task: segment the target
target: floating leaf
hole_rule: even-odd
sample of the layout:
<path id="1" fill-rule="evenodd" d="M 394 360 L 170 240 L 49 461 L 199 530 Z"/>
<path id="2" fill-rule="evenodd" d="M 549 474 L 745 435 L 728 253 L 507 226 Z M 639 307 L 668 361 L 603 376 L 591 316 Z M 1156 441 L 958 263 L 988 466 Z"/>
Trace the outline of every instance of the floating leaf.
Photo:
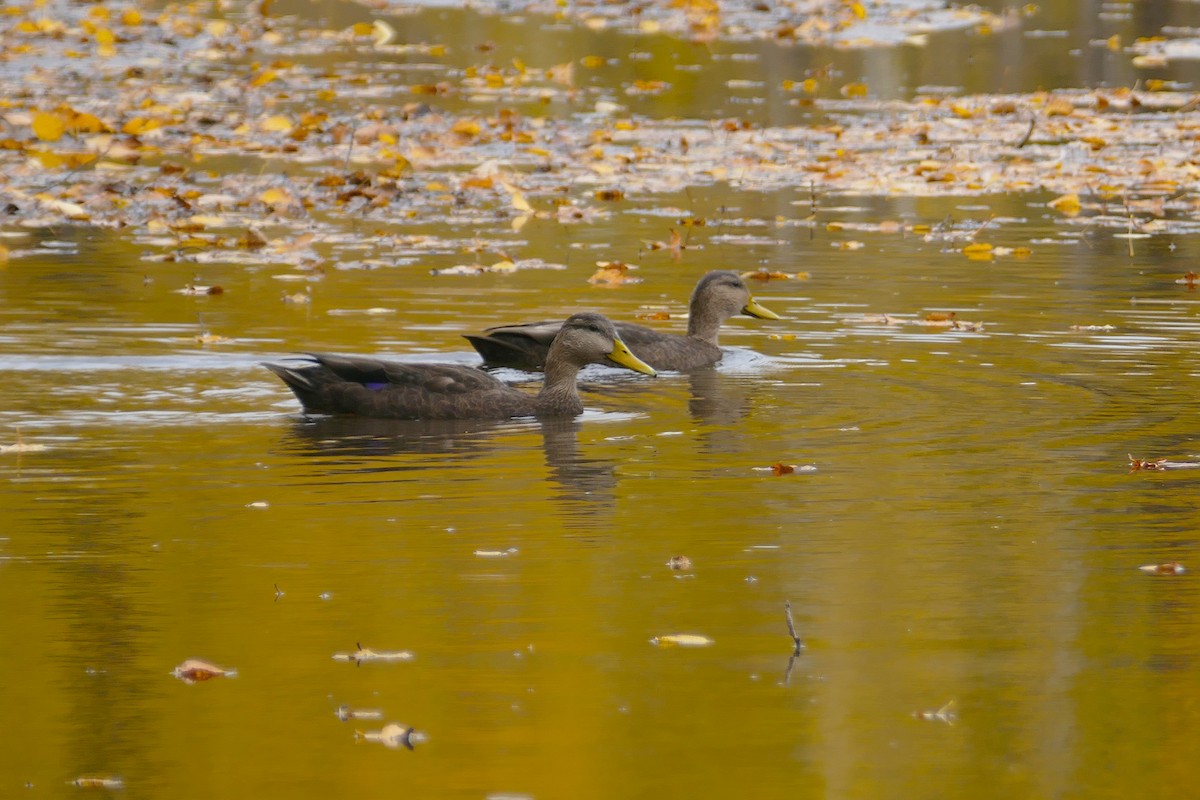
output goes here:
<path id="1" fill-rule="evenodd" d="M 38 139 L 44 141 L 56 141 L 60 139 L 66 130 L 66 122 L 61 115 L 38 111 L 33 113 L 31 125 L 33 132 Z"/>
<path id="2" fill-rule="evenodd" d="M 189 684 L 205 681 L 219 677 L 232 677 L 237 675 L 236 670 L 223 668 L 209 662 L 197 659 L 187 659 L 172 670 L 173 676 Z"/>
<path id="3" fill-rule="evenodd" d="M 792 474 L 795 472 L 796 466 L 779 462 L 775 462 L 771 467 L 774 475 L 779 476 L 788 474 Z"/>
<path id="4" fill-rule="evenodd" d="M 1179 562 L 1166 562 L 1168 563 L 1144 565 L 1139 567 L 1140 570 L 1149 574 L 1162 575 L 1177 575 L 1182 574 L 1186 571 L 1184 565 Z"/>
<path id="5" fill-rule="evenodd" d="M 381 719 L 383 716 L 383 711 L 379 709 L 355 709 L 348 705 L 342 705 L 335 711 L 335 715 L 343 722 L 351 720 L 366 719 L 370 720 Z"/>
<path id="6" fill-rule="evenodd" d="M 936 721 L 943 722 L 947 724 L 952 724 L 958 716 L 954 710 L 955 701 L 951 700 L 935 711 L 923 711 L 913 712 L 914 718 L 925 721 Z"/>
<path id="7" fill-rule="evenodd" d="M 1073 217 L 1078 215 L 1082 208 L 1078 195 L 1074 193 L 1070 193 L 1057 197 L 1049 202 L 1048 206 L 1069 217 Z"/>
<path id="8" fill-rule="evenodd" d="M 674 646 L 683 647 L 706 647 L 715 643 L 711 638 L 702 635 L 690 634 L 672 634 L 651 638 L 651 643 L 657 646 L 668 647 Z"/>
<path id="9" fill-rule="evenodd" d="M 260 129 L 266 132 L 291 132 L 295 127 L 291 119 L 285 115 L 276 115 L 267 118 L 260 123 Z"/>
<path id="10" fill-rule="evenodd" d="M 7 445 L 0 445 L 0 454 L 17 453 L 41 452 L 47 449 L 44 445 L 33 443 L 28 443 L 19 441 L 15 443 Z"/>
<path id="11" fill-rule="evenodd" d="M 379 651 L 363 648 L 360 644 L 356 644 L 357 650 L 347 653 L 336 653 L 332 656 L 333 660 L 351 662 L 358 664 L 375 661 L 394 662 L 405 662 L 413 660 L 415 656 L 409 651 Z"/>
<path id="12" fill-rule="evenodd" d="M 414 744 L 424 740 L 424 737 L 411 727 L 406 726 L 395 723 L 389 723 L 378 731 L 355 731 L 355 737 L 363 741 L 376 742 L 390 748 L 397 748 L 404 747 L 410 751 L 414 749 Z"/>
<path id="13" fill-rule="evenodd" d="M 587 282 L 597 285 L 617 286 L 632 283 L 639 283 L 641 279 L 631 275 L 630 271 L 637 267 L 621 262 L 597 262 L 599 269 L 589 278 Z"/>
<path id="14" fill-rule="evenodd" d="M 692 560 L 688 557 L 684 555 L 675 555 L 670 558 L 666 564 L 671 570 L 684 571 L 691 570 L 693 566 Z"/>
<path id="15" fill-rule="evenodd" d="M 265 204 L 273 206 L 285 206 L 290 205 L 293 201 L 292 195 L 284 189 L 277 187 L 266 190 L 260 194 L 258 199 Z"/>
<path id="16" fill-rule="evenodd" d="M 118 789 L 123 788 L 124 784 L 123 780 L 118 777 L 82 776 L 68 782 L 71 785 L 83 788 L 93 788 Z"/>

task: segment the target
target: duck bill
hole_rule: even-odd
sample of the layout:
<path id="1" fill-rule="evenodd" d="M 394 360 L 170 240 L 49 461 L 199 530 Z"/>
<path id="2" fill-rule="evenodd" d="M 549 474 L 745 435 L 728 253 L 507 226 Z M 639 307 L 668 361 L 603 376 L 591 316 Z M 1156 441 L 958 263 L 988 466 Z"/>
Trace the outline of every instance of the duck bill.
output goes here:
<path id="1" fill-rule="evenodd" d="M 609 360 L 621 366 L 635 371 L 653 376 L 657 374 L 656 370 L 634 355 L 620 339 L 615 339 L 613 349 L 607 356 Z"/>
<path id="2" fill-rule="evenodd" d="M 761 305 L 751 298 L 742 311 L 743 314 L 762 319 L 782 319 L 779 315 Z"/>

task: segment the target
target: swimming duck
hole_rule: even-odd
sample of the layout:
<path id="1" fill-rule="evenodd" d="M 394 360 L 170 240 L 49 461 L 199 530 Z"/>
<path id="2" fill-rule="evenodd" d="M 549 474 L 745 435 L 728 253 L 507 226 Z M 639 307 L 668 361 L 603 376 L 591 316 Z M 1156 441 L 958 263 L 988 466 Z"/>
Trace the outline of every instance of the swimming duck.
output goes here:
<path id="1" fill-rule="evenodd" d="M 705 274 L 696 285 L 689 303 L 688 331 L 686 335 L 665 333 L 633 323 L 617 322 L 614 327 L 633 353 L 655 369 L 683 371 L 712 365 L 720 361 L 722 354 L 717 342 L 720 326 L 730 317 L 741 314 L 764 319 L 779 319 L 778 315 L 757 303 L 742 279 L 735 271 L 717 270 Z M 557 320 L 534 323 L 493 327 L 485 330 L 484 335 L 465 336 L 483 358 L 486 366 L 504 366 L 533 371 L 542 369 L 546 362 L 549 346 L 562 323 Z"/>
<path id="2" fill-rule="evenodd" d="M 612 363 L 653 376 L 656 371 L 631 353 L 607 318 L 588 311 L 568 317 L 554 338 L 545 361 L 544 385 L 536 395 L 523 392 L 474 367 L 464 365 L 391 362 L 368 357 L 310 354 L 298 365 L 271 363 L 263 364 L 282 379 L 300 400 L 306 413 L 401 419 L 502 419 L 527 416 L 548 417 L 573 417 L 582 413 L 584 407 L 576 389 L 576 374 L 587 363 Z"/>

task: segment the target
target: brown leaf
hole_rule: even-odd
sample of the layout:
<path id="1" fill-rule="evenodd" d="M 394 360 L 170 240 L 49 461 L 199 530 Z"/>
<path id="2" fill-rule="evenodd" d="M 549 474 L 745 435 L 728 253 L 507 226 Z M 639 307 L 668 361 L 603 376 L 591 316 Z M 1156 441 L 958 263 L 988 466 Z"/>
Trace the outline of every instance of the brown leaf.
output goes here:
<path id="1" fill-rule="evenodd" d="M 1144 565 L 1139 567 L 1139 570 L 1149 574 L 1162 575 L 1177 575 L 1182 574 L 1186 571 L 1184 565 L 1179 562 L 1166 562 L 1168 563 Z"/>
<path id="2" fill-rule="evenodd" d="M 635 267 L 621 262 L 597 262 L 599 269 L 587 280 L 591 284 L 613 286 L 640 282 L 641 279 L 630 274 L 630 270 Z"/>
<path id="3" fill-rule="evenodd" d="M 205 681 L 213 678 L 227 676 L 236 676 L 236 670 L 223 668 L 209 662 L 197 659 L 187 659 L 175 668 L 172 672 L 173 676 L 187 683 L 193 683 Z"/>

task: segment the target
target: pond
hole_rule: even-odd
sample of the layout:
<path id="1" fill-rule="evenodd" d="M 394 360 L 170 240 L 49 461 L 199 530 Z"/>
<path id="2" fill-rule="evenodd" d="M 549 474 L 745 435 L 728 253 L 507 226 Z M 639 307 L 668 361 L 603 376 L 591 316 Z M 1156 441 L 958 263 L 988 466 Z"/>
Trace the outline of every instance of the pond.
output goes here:
<path id="1" fill-rule="evenodd" d="M 969 21 L 912 23 L 902 9 L 865 5 L 864 40 L 805 40 L 801 3 L 766 7 L 757 23 L 743 6 L 367 5 L 278 1 L 263 15 L 225 4 L 15 6 L 0 36 L 6 146 L 0 152 L 0 482 L 0 703 L 6 710 L 0 796 L 58 797 L 96 791 L 134 798 L 335 797 L 399 792 L 421 797 L 1168 797 L 1200 780 L 1200 596 L 1195 583 L 1200 477 L 1195 408 L 1200 368 L 1197 260 L 1195 61 L 1184 60 L 1200 8 L 1184 3 L 956 10 Z M 651 377 L 591 366 L 581 376 L 586 412 L 575 420 L 448 422 L 310 418 L 262 362 L 305 351 L 371 354 L 423 362 L 479 363 L 462 334 L 584 310 L 680 333 L 695 280 L 711 269 L 738 269 L 777 321 L 735 317 L 723 327 L 718 368 Z M 171 674 L 191 658 L 234 672 L 188 682 Z M 500 369 L 503 380 L 533 387 L 540 376 Z M 632 265 L 604 284 L 598 261 Z M 1155 52 L 1135 40 L 1157 34 L 1172 42 Z"/>

